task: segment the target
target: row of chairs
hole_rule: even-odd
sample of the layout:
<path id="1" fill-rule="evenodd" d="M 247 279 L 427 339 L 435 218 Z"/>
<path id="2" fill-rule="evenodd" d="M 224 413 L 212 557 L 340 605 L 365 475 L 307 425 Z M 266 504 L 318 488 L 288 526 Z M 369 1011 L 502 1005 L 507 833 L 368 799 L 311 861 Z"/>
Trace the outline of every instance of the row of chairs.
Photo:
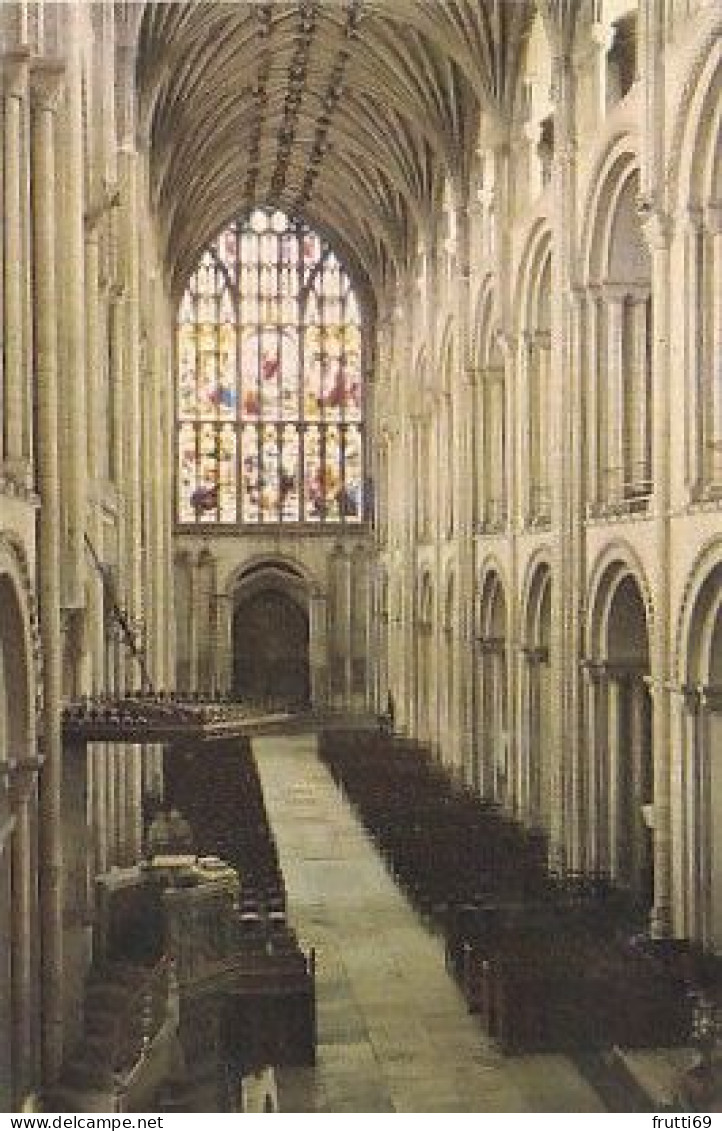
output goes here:
<path id="1" fill-rule="evenodd" d="M 316 1032 L 315 982 L 314 960 L 305 955 L 287 919 L 286 891 L 275 839 L 268 820 L 256 765 L 247 737 L 211 740 L 193 749 L 180 745 L 168 749 L 164 761 L 164 777 L 167 800 L 182 811 L 192 826 L 198 855 L 217 856 L 232 865 L 239 875 L 238 904 L 222 919 L 222 941 L 213 957 L 198 970 L 198 978 L 182 999 L 182 1030 L 191 1042 L 194 1022 L 204 999 L 221 995 L 220 1056 L 237 1060 L 248 1071 L 267 1064 L 308 1065 L 315 1062 Z"/>
<path id="2" fill-rule="evenodd" d="M 212 741 L 190 750 L 181 746 L 171 747 L 166 754 L 164 764 L 166 796 L 185 816 L 192 827 L 198 855 L 217 855 L 234 867 L 240 877 L 239 917 L 250 929 L 260 923 L 277 924 L 286 918 L 286 893 L 276 845 L 267 817 L 258 774 L 248 738 L 235 738 Z"/>
<path id="3" fill-rule="evenodd" d="M 389 869 L 414 906 L 444 935 L 447 966 L 463 989 L 470 1009 L 477 1014 L 490 1037 L 506 1052 L 593 1047 L 667 1045 L 683 1042 L 689 1037 L 689 990 L 701 977 L 700 961 L 682 963 L 680 947 L 675 954 L 644 939 L 640 909 L 603 874 L 555 874 L 548 870 L 544 835 L 521 827 L 497 808 L 452 781 L 418 744 L 389 735 L 333 732 L 321 739 L 321 757 L 365 825 Z"/>

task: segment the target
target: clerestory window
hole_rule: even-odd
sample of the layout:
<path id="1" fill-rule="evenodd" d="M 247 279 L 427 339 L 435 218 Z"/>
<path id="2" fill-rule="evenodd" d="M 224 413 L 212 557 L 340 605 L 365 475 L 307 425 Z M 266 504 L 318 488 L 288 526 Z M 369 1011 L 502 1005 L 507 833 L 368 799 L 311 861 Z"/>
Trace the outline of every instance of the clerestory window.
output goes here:
<path id="1" fill-rule="evenodd" d="M 225 229 L 204 253 L 180 303 L 177 326 L 177 521 L 182 524 L 358 524 L 364 517 L 364 443 L 361 315 L 350 277 L 332 248 L 303 222 L 271 209 L 259 209 Z"/>

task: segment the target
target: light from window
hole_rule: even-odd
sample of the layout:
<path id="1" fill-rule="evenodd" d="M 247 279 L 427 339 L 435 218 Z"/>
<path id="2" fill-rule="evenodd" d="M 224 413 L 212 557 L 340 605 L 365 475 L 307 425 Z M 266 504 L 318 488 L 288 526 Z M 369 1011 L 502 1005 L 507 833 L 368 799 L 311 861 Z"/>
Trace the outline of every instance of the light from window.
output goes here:
<path id="1" fill-rule="evenodd" d="M 348 276 L 332 249 L 304 224 L 276 211 L 259 209 L 227 228 L 203 255 L 179 306 L 177 330 L 177 519 L 182 524 L 359 523 L 364 516 L 362 340 L 359 306 Z"/>

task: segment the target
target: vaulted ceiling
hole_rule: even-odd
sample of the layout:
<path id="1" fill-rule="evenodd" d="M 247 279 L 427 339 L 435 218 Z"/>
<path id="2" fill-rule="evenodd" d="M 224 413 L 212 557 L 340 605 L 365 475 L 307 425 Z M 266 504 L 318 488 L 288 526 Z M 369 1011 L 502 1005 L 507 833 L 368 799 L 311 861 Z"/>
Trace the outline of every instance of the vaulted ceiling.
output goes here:
<path id="1" fill-rule="evenodd" d="M 534 4 L 529 0 L 281 0 L 271 3 L 198 1 L 191 3 L 146 3 L 138 36 L 137 73 L 140 111 L 150 131 L 152 187 L 165 232 L 167 257 L 176 285 L 182 285 L 207 243 L 234 215 L 257 204 L 270 204 L 299 215 L 334 241 L 352 266 L 376 287 L 392 265 L 402 264 L 414 246 L 445 176 L 461 177 L 477 142 L 480 114 L 503 117 L 514 95 L 525 36 Z"/>

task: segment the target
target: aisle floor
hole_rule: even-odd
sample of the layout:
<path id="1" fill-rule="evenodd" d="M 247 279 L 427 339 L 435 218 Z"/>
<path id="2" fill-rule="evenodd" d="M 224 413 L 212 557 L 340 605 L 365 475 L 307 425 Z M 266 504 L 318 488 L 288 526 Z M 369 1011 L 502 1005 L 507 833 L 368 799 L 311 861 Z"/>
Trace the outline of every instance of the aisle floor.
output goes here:
<path id="1" fill-rule="evenodd" d="M 316 1069 L 284 1069 L 279 1075 L 280 1110 L 292 1112 L 603 1112 L 598 1096 L 564 1056 L 501 1057 L 488 1043 L 476 1019 L 469 1015 L 456 985 L 445 971 L 442 944 L 419 919 L 386 871 L 367 834 L 318 759 L 313 735 L 259 738 L 253 741 L 267 808 L 277 841 L 289 896 L 289 914 L 304 946 L 316 949 L 319 1047 Z"/>

